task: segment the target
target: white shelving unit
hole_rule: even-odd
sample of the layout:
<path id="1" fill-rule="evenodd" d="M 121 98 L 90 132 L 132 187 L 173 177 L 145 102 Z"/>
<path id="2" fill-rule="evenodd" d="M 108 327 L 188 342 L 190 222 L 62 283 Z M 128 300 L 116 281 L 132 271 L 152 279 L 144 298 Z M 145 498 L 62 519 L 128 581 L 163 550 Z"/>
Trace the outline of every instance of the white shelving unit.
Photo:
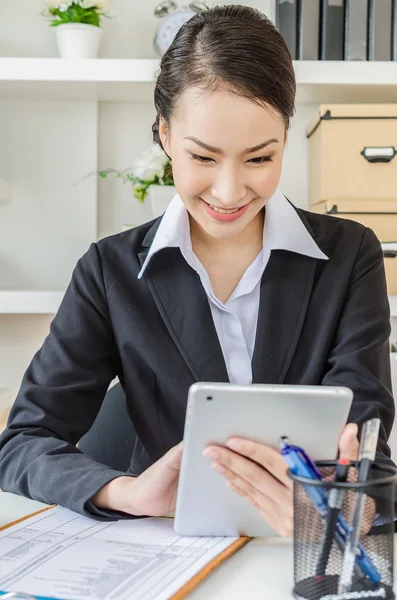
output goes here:
<path id="1" fill-rule="evenodd" d="M 152 102 L 154 81 L 160 65 L 158 59 L 113 59 L 67 60 L 55 58 L 12 58 L 2 57 L 0 61 L 0 98 L 22 100 L 30 99 L 57 100 L 83 100 L 113 102 Z M 294 61 L 297 84 L 297 103 L 344 102 L 394 102 L 397 97 L 397 62 L 300 61 Z M 0 314 L 55 314 L 63 295 L 62 291 L 7 291 L 0 291 Z M 397 318 L 397 296 L 391 296 L 390 300 L 392 316 Z"/>
<path id="2" fill-rule="evenodd" d="M 0 58 L 0 97 L 14 98 L 77 99 L 123 102 L 152 100 L 154 78 L 159 68 L 159 61 L 155 59 L 95 59 L 74 61 L 54 58 L 7 58 Z M 326 102 L 395 102 L 397 95 L 397 62 L 302 61 L 294 61 L 298 89 L 297 102 L 311 103 Z"/>
<path id="3" fill-rule="evenodd" d="M 56 313 L 63 297 L 64 292 L 60 291 L 0 291 L 0 314 L 52 314 Z"/>
<path id="4" fill-rule="evenodd" d="M 388 297 L 390 298 L 389 299 L 391 315 L 392 318 L 397 318 L 397 295 L 392 295 Z"/>
<path id="5" fill-rule="evenodd" d="M 0 291 L 0 314 L 56 314 L 65 292 L 60 292 L 42 291 L 38 292 L 32 291 Z M 397 295 L 389 296 L 390 309 L 392 318 L 397 318 Z M 2 390 L 0 386 L 0 394 Z"/>

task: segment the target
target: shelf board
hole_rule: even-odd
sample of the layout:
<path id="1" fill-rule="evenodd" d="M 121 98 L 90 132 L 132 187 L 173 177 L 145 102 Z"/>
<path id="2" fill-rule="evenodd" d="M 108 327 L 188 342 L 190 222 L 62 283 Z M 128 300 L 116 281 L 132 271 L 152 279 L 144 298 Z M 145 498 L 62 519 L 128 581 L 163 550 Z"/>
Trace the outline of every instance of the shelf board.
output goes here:
<path id="1" fill-rule="evenodd" d="M 371 102 L 395 102 L 397 91 L 397 62 L 377 61 L 294 61 L 294 65 L 297 83 L 297 102 L 329 103 L 334 102 L 358 103 Z"/>
<path id="2" fill-rule="evenodd" d="M 79 60 L 52 58 L 0 58 L 0 97 L 19 98 L 75 100 L 122 101 L 147 101 L 153 98 L 155 73 L 159 66 L 159 61 L 155 59 L 85 59 Z"/>
<path id="3" fill-rule="evenodd" d="M 159 59 L 89 59 L 77 60 L 53 58 L 17 58 L 1 57 L 0 62 L 0 97 L 26 99 L 64 99 L 110 101 L 153 101 L 154 80 L 159 68 Z M 294 61 L 297 83 L 297 102 L 394 102 L 397 94 L 397 62 L 347 61 Z"/>
<path id="4" fill-rule="evenodd" d="M 393 317 L 397 317 L 397 295 L 391 295 L 389 296 L 389 300 L 391 315 Z"/>
<path id="5" fill-rule="evenodd" d="M 65 292 L 59 291 L 4 291 L 0 290 L 0 314 L 55 314 L 57 311 Z"/>
<path id="6" fill-rule="evenodd" d="M 57 311 L 65 292 L 59 291 L 0 291 L 0 314 L 55 314 Z M 392 317 L 397 317 L 397 295 L 390 295 L 389 300 Z"/>

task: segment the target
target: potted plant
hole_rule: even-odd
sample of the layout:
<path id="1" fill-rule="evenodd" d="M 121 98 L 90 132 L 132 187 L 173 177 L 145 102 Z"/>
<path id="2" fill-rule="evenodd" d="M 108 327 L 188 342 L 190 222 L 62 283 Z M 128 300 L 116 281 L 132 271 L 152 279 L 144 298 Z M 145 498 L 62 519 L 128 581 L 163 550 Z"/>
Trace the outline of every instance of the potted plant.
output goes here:
<path id="1" fill-rule="evenodd" d="M 128 182 L 132 184 L 134 197 L 142 204 L 148 196 L 153 219 L 164 213 L 176 192 L 174 184 L 171 162 L 158 144 L 153 143 L 144 153 L 134 160 L 131 168 L 121 171 L 111 168 L 103 170 L 98 173 L 100 177 L 105 178 L 110 174 L 114 175 L 125 183 Z"/>
<path id="2" fill-rule="evenodd" d="M 103 32 L 100 26 L 102 16 L 108 18 L 112 18 L 114 14 L 106 10 L 108 5 L 108 0 L 76 0 L 72 1 L 62 0 L 46 0 L 44 9 L 42 15 L 50 20 L 50 24 L 55 30 L 58 49 L 61 58 L 94 58 L 98 57 L 99 51 L 99 47 Z"/>

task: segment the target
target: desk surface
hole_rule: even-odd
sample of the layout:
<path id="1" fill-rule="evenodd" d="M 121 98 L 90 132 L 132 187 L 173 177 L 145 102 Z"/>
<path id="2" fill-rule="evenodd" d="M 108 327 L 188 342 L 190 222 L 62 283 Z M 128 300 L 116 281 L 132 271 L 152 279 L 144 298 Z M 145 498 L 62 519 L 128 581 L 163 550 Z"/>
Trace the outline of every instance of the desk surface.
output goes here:
<path id="1" fill-rule="evenodd" d="M 279 538 L 256 538 L 227 560 L 197 587 L 189 596 L 189 600 L 239 600 L 243 597 L 250 598 L 270 598 L 274 600 L 288 600 L 292 599 L 293 574 L 292 545 L 291 541 Z M 47 505 L 8 493 L 0 493 L 0 526 L 4 525 L 33 512 L 45 507 Z"/>
<path id="2" fill-rule="evenodd" d="M 291 590 L 293 582 L 292 561 L 292 545 L 290 541 L 279 538 L 265 539 L 257 538 L 245 546 L 226 561 L 207 578 L 189 595 L 189 600 L 209 600 L 213 598 L 220 600 L 240 600 L 244 597 L 249 598 L 258 598 L 265 597 L 274 600 L 288 600 L 292 598 Z M 33 512 L 45 507 L 47 505 L 8 493 L 0 493 L 0 526 L 4 525 Z"/>

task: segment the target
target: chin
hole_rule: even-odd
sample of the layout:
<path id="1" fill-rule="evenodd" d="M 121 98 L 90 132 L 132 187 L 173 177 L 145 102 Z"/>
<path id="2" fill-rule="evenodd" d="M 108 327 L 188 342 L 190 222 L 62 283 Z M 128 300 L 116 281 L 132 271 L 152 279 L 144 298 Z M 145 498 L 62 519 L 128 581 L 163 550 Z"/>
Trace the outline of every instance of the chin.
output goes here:
<path id="1" fill-rule="evenodd" d="M 235 223 L 233 224 L 219 224 L 213 223 L 207 224 L 200 223 L 201 227 L 205 230 L 207 234 L 217 239 L 229 239 L 239 234 L 245 228 L 247 224 L 243 224 L 245 225 Z"/>

